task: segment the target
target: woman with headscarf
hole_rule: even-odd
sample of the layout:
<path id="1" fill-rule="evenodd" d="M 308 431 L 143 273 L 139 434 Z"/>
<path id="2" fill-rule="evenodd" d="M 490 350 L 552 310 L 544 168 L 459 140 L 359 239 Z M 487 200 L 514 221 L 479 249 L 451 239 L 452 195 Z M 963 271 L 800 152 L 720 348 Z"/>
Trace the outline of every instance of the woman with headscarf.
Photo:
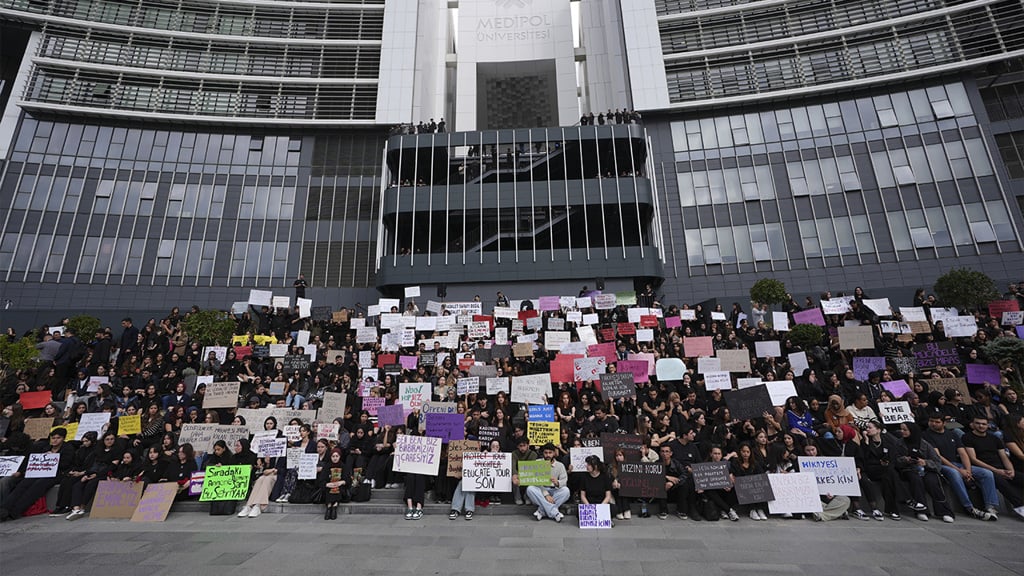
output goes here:
<path id="1" fill-rule="evenodd" d="M 837 395 L 831 395 L 828 400 L 828 405 L 825 411 L 825 425 L 833 435 L 840 426 L 853 424 L 854 417 L 845 406 L 844 402 L 841 396 Z"/>
<path id="2" fill-rule="evenodd" d="M 277 481 L 279 464 L 281 459 L 286 461 L 286 457 L 257 458 L 254 470 L 255 480 L 246 503 L 238 514 L 238 517 L 256 518 L 267 509 L 272 491 Z M 266 431 L 277 430 L 277 419 L 271 416 L 265 419 L 264 426 Z M 278 429 L 276 437 L 280 438 L 283 434 Z"/>
<path id="3" fill-rule="evenodd" d="M 918 520 L 928 521 L 925 493 L 931 496 L 934 508 L 934 514 L 948 524 L 954 522 L 954 513 L 942 488 L 941 467 L 941 459 L 935 448 L 922 438 L 920 427 L 914 422 L 900 423 L 900 431 L 907 454 L 897 457 L 896 464 L 901 476 L 910 486 L 914 502 L 909 503 L 916 513 Z"/>

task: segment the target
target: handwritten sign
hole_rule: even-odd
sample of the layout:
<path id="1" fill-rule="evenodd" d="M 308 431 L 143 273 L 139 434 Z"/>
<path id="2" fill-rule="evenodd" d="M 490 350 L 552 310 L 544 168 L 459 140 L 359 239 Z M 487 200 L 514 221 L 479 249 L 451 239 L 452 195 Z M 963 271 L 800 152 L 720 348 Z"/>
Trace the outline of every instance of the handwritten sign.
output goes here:
<path id="1" fill-rule="evenodd" d="M 972 404 L 973 401 L 964 378 L 933 378 L 925 380 L 931 391 L 935 391 L 944 392 L 948 389 L 953 389 L 961 392 L 962 396 L 961 401 L 965 404 Z"/>
<path id="2" fill-rule="evenodd" d="M 399 384 L 399 398 L 397 403 L 402 404 L 407 414 L 421 409 L 424 402 L 430 400 L 430 394 L 429 383 L 421 383 L 404 382 Z"/>
<path id="3" fill-rule="evenodd" d="M 257 439 L 257 455 L 261 457 L 281 457 L 286 455 L 287 443 L 287 438 L 282 438 L 268 437 L 264 436 Z M 338 436 L 335 434 L 334 439 Z"/>
<path id="4" fill-rule="evenodd" d="M 0 456 L 0 477 L 5 477 L 13 475 L 20 467 L 24 459 L 24 456 Z"/>
<path id="5" fill-rule="evenodd" d="M 914 417 L 908 402 L 902 401 L 897 402 L 882 402 L 878 403 L 879 415 L 882 419 L 883 424 L 888 425 L 914 421 Z"/>
<path id="6" fill-rule="evenodd" d="M 396 404 L 394 405 L 384 405 L 377 408 L 377 412 L 378 424 L 382 426 L 401 426 L 406 424 L 406 417 L 404 408 L 402 404 Z"/>
<path id="7" fill-rule="evenodd" d="M 56 476 L 60 460 L 60 453 L 30 453 L 24 477 L 27 478 L 52 478 Z"/>
<path id="8" fill-rule="evenodd" d="M 884 370 L 886 363 L 885 357 L 855 357 L 853 360 L 853 367 L 855 376 L 858 380 L 867 381 L 870 373 L 879 370 Z"/>
<path id="9" fill-rule="evenodd" d="M 480 377 L 471 377 L 461 378 L 457 379 L 457 394 L 460 396 L 464 396 L 470 394 L 478 394 L 480 387 Z"/>
<path id="10" fill-rule="evenodd" d="M 659 463 L 624 462 L 620 464 L 620 470 L 618 479 L 620 484 L 620 494 L 627 497 L 642 498 L 666 498 L 664 465 Z"/>
<path id="11" fill-rule="evenodd" d="M 844 350 L 874 349 L 874 334 L 872 326 L 840 326 L 838 329 L 840 348 Z"/>
<path id="12" fill-rule="evenodd" d="M 612 529 L 610 509 L 610 504 L 578 504 L 579 529 Z"/>
<path id="13" fill-rule="evenodd" d="M 520 460 L 518 463 L 519 486 L 551 486 L 551 474 L 552 468 L 551 463 L 545 460 L 540 460 L 528 461 Z"/>
<path id="14" fill-rule="evenodd" d="M 141 434 L 141 416 L 137 414 L 135 415 L 118 416 L 118 425 L 117 434 L 123 436 L 137 434 Z"/>
<path id="15" fill-rule="evenodd" d="M 176 482 L 151 483 L 147 486 L 131 517 L 131 522 L 161 522 L 165 520 L 177 494 L 179 486 Z"/>
<path id="16" fill-rule="evenodd" d="M 537 422 L 555 422 L 555 413 L 554 406 L 549 404 L 542 404 L 540 405 L 529 405 L 528 410 L 529 420 Z"/>
<path id="17" fill-rule="evenodd" d="M 719 371 L 717 372 L 708 372 L 704 374 L 705 382 L 705 388 L 708 390 L 728 390 L 732 388 L 732 383 L 730 373 L 726 371 Z"/>
<path id="18" fill-rule="evenodd" d="M 479 492 L 506 493 L 512 491 L 512 454 L 501 452 L 466 452 L 463 456 L 462 476 L 465 490 L 472 492 Z M 550 485 L 550 477 L 547 481 Z"/>
<path id="19" fill-rule="evenodd" d="M 90 513 L 90 519 L 131 519 L 142 495 L 143 483 L 139 482 L 126 482 L 114 480 L 99 481 Z"/>
<path id="20" fill-rule="evenodd" d="M 730 479 L 729 462 L 725 461 L 713 462 L 696 463 L 691 466 L 693 479 L 697 490 L 717 490 L 729 488 L 733 485 Z"/>
<path id="21" fill-rule="evenodd" d="M 798 458 L 801 473 L 813 473 L 817 481 L 819 495 L 825 495 L 829 494 L 856 497 L 861 496 L 861 492 L 856 469 L 855 459 L 851 457 L 802 457 Z"/>
<path id="22" fill-rule="evenodd" d="M 443 443 L 447 443 L 453 440 L 463 440 L 465 437 L 465 418 L 463 414 L 431 413 L 425 415 L 426 423 L 426 432 L 427 436 L 441 439 Z"/>
<path id="23" fill-rule="evenodd" d="M 549 374 L 537 374 L 525 376 L 513 376 L 512 383 L 511 401 L 528 404 L 542 404 L 547 402 L 547 398 L 551 393 L 551 382 Z"/>
<path id="24" fill-rule="evenodd" d="M 202 471 L 192 472 L 189 480 L 188 489 L 188 495 L 193 497 L 200 496 L 202 492 L 202 488 L 205 478 L 205 473 Z"/>
<path id="25" fill-rule="evenodd" d="M 815 474 L 803 473 L 789 473 L 787 474 L 768 474 L 774 498 L 769 504 L 769 510 L 770 514 L 801 513 L 821 513 L 822 505 L 819 495 L 818 484 Z"/>
<path id="26" fill-rule="evenodd" d="M 95 413 L 82 413 L 74 438 L 76 440 L 81 440 L 84 435 L 89 432 L 96 432 L 98 436 L 101 436 L 109 424 L 111 416 L 110 412 L 103 412 Z"/>
<path id="27" fill-rule="evenodd" d="M 560 443 L 560 424 L 556 422 L 541 422 L 530 420 L 527 425 L 527 435 L 531 445 L 540 446 L 550 442 L 556 445 Z"/>
<path id="28" fill-rule="evenodd" d="M 960 357 L 953 342 L 933 342 L 914 346 L 913 351 L 919 369 L 927 369 L 934 368 L 938 366 L 945 366 L 960 365 L 961 362 Z"/>
<path id="29" fill-rule="evenodd" d="M 216 408 L 234 408 L 238 406 L 240 382 L 214 382 L 208 385 L 203 400 L 203 409 Z"/>
<path id="30" fill-rule="evenodd" d="M 735 489 L 739 505 L 744 505 L 768 502 L 774 499 L 772 487 L 767 474 L 757 474 L 748 476 L 737 476 L 735 480 Z"/>
<path id="31" fill-rule="evenodd" d="M 586 459 L 590 456 L 594 456 L 603 461 L 603 450 L 600 445 L 588 447 L 570 447 L 571 471 L 576 472 L 586 471 Z"/>
<path id="32" fill-rule="evenodd" d="M 446 477 L 462 478 L 463 466 L 463 457 L 466 452 L 479 452 L 480 448 L 480 442 L 476 440 L 454 440 L 449 443 Z"/>
<path id="33" fill-rule="evenodd" d="M 245 499 L 248 493 L 251 471 L 251 465 L 232 465 L 230 466 L 213 466 L 206 469 L 202 493 L 199 501 L 231 501 Z"/>
<path id="34" fill-rule="evenodd" d="M 299 460 L 297 470 L 299 480 L 312 480 L 316 479 L 317 473 L 316 468 L 318 461 L 318 455 L 316 454 L 301 453 L 299 456 Z"/>
<path id="35" fill-rule="evenodd" d="M 230 446 L 240 438 L 248 438 L 250 432 L 247 426 L 238 425 L 194 424 L 183 424 L 179 439 L 179 444 L 190 443 L 197 452 L 210 452 L 213 448 L 213 444 L 219 440 L 223 440 Z"/>
<path id="36" fill-rule="evenodd" d="M 344 418 L 347 400 L 347 394 L 332 392 L 324 392 L 321 406 L 317 413 L 317 419 L 322 422 L 330 422 L 337 418 Z"/>
<path id="37" fill-rule="evenodd" d="M 715 353 L 720 360 L 720 371 L 747 373 L 751 371 L 750 355 L 748 350 L 719 350 Z"/>
<path id="38" fill-rule="evenodd" d="M 393 471 L 431 476 L 437 475 L 439 467 L 442 442 L 441 438 L 426 436 L 398 435 L 395 444 Z"/>

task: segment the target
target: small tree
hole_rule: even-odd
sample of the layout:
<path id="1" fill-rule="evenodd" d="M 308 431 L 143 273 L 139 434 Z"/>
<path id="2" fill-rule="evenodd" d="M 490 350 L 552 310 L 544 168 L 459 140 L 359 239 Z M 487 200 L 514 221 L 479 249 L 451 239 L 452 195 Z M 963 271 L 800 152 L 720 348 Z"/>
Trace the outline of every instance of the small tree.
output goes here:
<path id="1" fill-rule="evenodd" d="M 821 327 L 813 324 L 797 324 L 791 328 L 786 337 L 796 345 L 805 350 L 817 345 L 821 344 L 824 333 Z"/>
<path id="2" fill-rule="evenodd" d="M 190 341 L 198 342 L 204 346 L 222 345 L 227 346 L 231 341 L 237 323 L 226 312 L 214 310 L 204 310 L 199 312 L 191 313 L 184 321 L 184 330 Z"/>
<path id="3" fill-rule="evenodd" d="M 74 331 L 78 338 L 85 342 L 89 342 L 93 337 L 101 328 L 101 321 L 96 317 L 84 315 L 80 315 L 70 319 L 66 327 Z"/>
<path id="4" fill-rule="evenodd" d="M 30 369 L 36 364 L 39 353 L 30 339 L 22 338 L 12 341 L 5 337 L 0 337 L 0 381 L 5 380 L 16 371 Z"/>
<path id="5" fill-rule="evenodd" d="M 984 346 L 981 351 L 983 356 L 989 361 L 1000 366 L 1001 370 L 1007 370 L 1008 383 L 1020 394 L 1024 394 L 1024 376 L 1021 371 L 1024 367 L 1024 341 L 1018 338 L 1003 336 L 995 339 Z"/>
<path id="6" fill-rule="evenodd" d="M 772 305 L 784 303 L 788 300 L 787 293 L 784 283 L 772 278 L 764 278 L 754 283 L 750 290 L 751 301 Z"/>
<path id="7" fill-rule="evenodd" d="M 991 300 L 999 298 L 1000 295 L 993 280 L 984 273 L 965 268 L 960 269 L 952 269 L 935 280 L 934 289 L 942 306 L 954 306 L 960 310 L 969 310 L 982 308 Z"/>

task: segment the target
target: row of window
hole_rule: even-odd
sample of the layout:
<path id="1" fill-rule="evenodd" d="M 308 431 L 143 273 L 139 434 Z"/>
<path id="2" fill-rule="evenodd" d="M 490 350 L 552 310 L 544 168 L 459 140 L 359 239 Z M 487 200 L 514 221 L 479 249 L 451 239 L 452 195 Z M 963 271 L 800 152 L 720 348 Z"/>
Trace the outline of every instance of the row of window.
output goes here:
<path id="1" fill-rule="evenodd" d="M 262 83 L 211 81 L 155 77 L 135 77 L 35 65 L 24 96 L 29 101 L 61 105 L 152 113 L 225 117 L 345 120 L 373 120 L 376 113 L 377 84 L 335 85 L 294 85 L 286 82 Z"/>
<path id="2" fill-rule="evenodd" d="M 1024 178 L 1024 131 L 1017 131 L 999 134 L 995 136 L 997 147 L 1011 179 L 1019 179 Z"/>
<path id="3" fill-rule="evenodd" d="M 907 126 L 949 118 L 972 116 L 972 111 L 966 91 L 961 83 L 944 85 L 848 100 L 743 114 L 695 119 L 672 123 L 673 149 L 679 152 L 752 145 L 834 135 L 901 126 Z"/>
<path id="4" fill-rule="evenodd" d="M 128 3 L 115 0 L 63 0 L 59 2 L 42 2 L 35 0 L 0 0 L 0 7 L 27 12 L 74 19 L 84 23 L 93 22 L 159 30 L 207 34 L 280 38 L 333 39 L 355 40 L 369 38 L 381 39 L 383 27 L 383 0 L 372 2 L 362 1 L 366 8 L 355 8 L 351 6 L 335 7 L 325 3 L 322 7 L 289 7 L 287 3 L 271 5 L 209 2 L 198 0 L 168 1 L 148 0 L 144 2 Z"/>
<path id="5" fill-rule="evenodd" d="M 90 30 L 77 37 L 77 31 L 62 30 L 55 32 L 48 32 L 40 44 L 38 55 L 42 57 L 141 68 L 190 72 L 190 73 L 323 78 L 378 78 L 380 55 L 380 46 L 323 45 L 319 46 L 295 45 L 263 45 L 256 43 L 236 44 L 198 41 L 190 39 L 111 35 Z"/>

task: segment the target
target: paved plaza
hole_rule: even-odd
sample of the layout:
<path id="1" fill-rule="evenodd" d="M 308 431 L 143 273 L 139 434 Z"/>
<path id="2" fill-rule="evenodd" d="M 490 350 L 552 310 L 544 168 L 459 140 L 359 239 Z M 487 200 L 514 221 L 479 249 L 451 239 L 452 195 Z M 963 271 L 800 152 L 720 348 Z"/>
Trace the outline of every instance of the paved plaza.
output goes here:
<path id="1" fill-rule="evenodd" d="M 789 520 L 695 523 L 674 518 L 622 521 L 612 530 L 580 531 L 571 516 L 561 524 L 534 521 L 530 516 L 479 516 L 470 523 L 431 512 L 420 521 L 406 521 L 399 515 L 343 515 L 331 523 L 311 514 L 266 514 L 257 519 L 213 517 L 198 513 L 172 513 L 166 522 L 150 524 L 86 519 L 76 522 L 40 516 L 0 525 L 0 575 L 94 574 L 108 576 L 303 574 L 415 574 L 419 575 L 578 574 L 654 575 L 831 574 L 940 576 L 1024 574 L 1023 523 L 1008 518 L 990 524 L 964 519 L 952 525 L 906 519 L 901 522 L 838 521 L 826 524 Z"/>

